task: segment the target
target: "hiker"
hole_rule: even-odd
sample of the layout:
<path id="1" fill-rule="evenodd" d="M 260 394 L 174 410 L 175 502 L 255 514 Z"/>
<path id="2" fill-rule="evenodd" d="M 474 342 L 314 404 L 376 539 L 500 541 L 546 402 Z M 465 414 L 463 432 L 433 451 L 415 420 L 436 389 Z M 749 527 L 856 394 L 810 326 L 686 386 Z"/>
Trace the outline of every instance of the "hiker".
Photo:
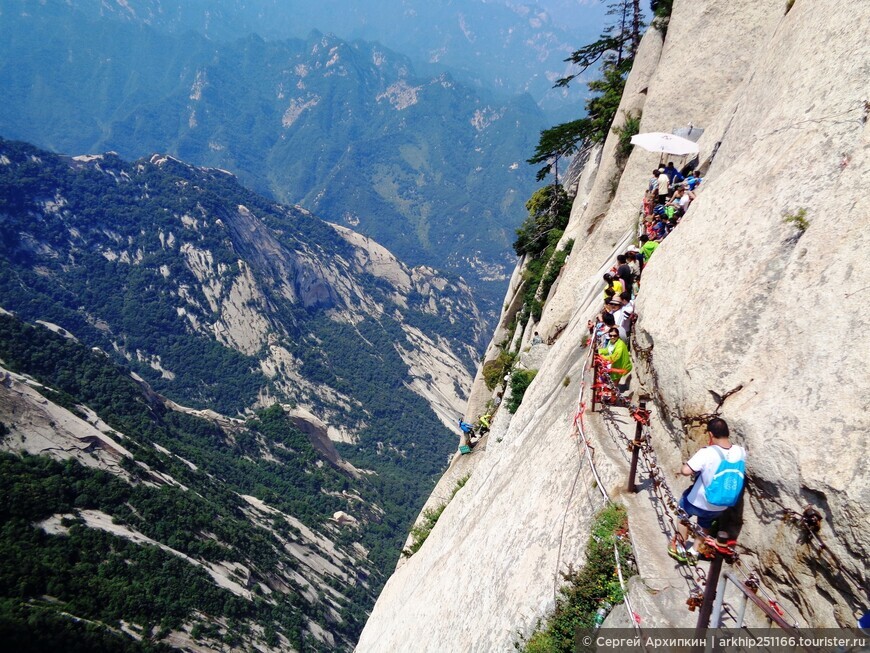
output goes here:
<path id="1" fill-rule="evenodd" d="M 458 422 L 460 428 L 462 432 L 462 439 L 463 445 L 470 446 L 471 442 L 471 438 L 474 434 L 474 426 L 466 422 L 459 418 Z"/>
<path id="2" fill-rule="evenodd" d="M 652 193 L 655 195 L 658 191 L 658 180 L 660 175 L 662 171 L 658 168 L 656 168 L 652 171 L 652 175 L 648 183 L 647 191 Z"/>
<path id="3" fill-rule="evenodd" d="M 603 345 L 608 340 L 607 333 L 609 326 L 603 322 L 603 318 L 606 311 L 604 311 L 596 317 L 595 321 L 589 320 L 587 324 L 591 342 L 591 346 L 596 350 Z M 610 318 L 612 321 L 612 316 Z"/>
<path id="4" fill-rule="evenodd" d="M 664 170 L 664 172 L 667 176 L 669 180 L 669 184 L 672 185 L 682 182 L 684 180 L 684 176 L 675 167 L 673 161 L 669 162 Z"/>
<path id="5" fill-rule="evenodd" d="M 668 207 L 674 207 L 676 217 L 682 217 L 691 203 L 695 198 L 695 194 L 682 186 L 678 186 L 672 198 L 666 205 Z"/>
<path id="6" fill-rule="evenodd" d="M 618 295 L 615 295 L 608 303 L 607 307 L 613 316 L 617 327 L 622 327 L 625 323 L 626 314 L 630 315 L 631 309 L 626 312 L 626 307 L 629 300 L 626 299 L 627 293 L 622 293 Z M 625 339 L 622 333 L 620 333 L 620 337 Z"/>
<path id="7" fill-rule="evenodd" d="M 479 435 L 483 436 L 482 435 L 490 430 L 490 427 L 492 415 L 487 413 L 481 415 L 478 421 L 480 426 L 478 430 Z"/>
<path id="8" fill-rule="evenodd" d="M 709 445 L 701 449 L 682 466 L 679 473 L 685 476 L 697 476 L 693 485 L 684 492 L 678 506 L 691 517 L 696 517 L 698 525 L 706 534 L 725 511 L 738 502 L 744 485 L 746 452 L 742 447 L 731 442 L 729 429 L 726 421 L 718 417 L 710 420 L 707 425 Z M 704 539 L 697 537 L 691 546 L 685 547 L 689 528 L 681 522 L 668 549 L 669 555 L 680 562 L 692 564 L 699 556 L 699 546 Z"/>
<path id="9" fill-rule="evenodd" d="M 613 275 L 609 273 L 605 273 L 603 276 L 606 286 L 604 296 L 607 297 L 608 295 L 607 291 L 609 290 L 612 291 L 611 295 L 617 295 L 623 291 L 623 287 L 621 282 L 617 279 L 615 279 Z"/>
<path id="10" fill-rule="evenodd" d="M 621 302 L 614 298 L 605 305 L 605 309 L 600 316 L 600 323 L 604 326 L 599 343 L 599 347 L 605 347 L 609 341 L 609 337 L 608 333 L 611 328 L 616 328 L 619 332 L 619 338 L 627 343 L 628 333 L 620 323 L 622 316 L 617 320 L 617 314 L 621 309 Z"/>
<path id="11" fill-rule="evenodd" d="M 536 345 L 544 343 L 538 331 L 535 331 L 532 339 L 531 340 L 531 345 Z"/>
<path id="12" fill-rule="evenodd" d="M 633 276 L 633 281 L 639 281 L 642 269 L 643 259 L 639 249 L 633 245 L 628 247 L 625 254 Z"/>
<path id="13" fill-rule="evenodd" d="M 632 369 L 632 364 L 627 345 L 620 337 L 619 330 L 615 327 L 611 327 L 608 332 L 608 343 L 603 347 L 599 349 L 599 355 L 605 360 L 611 363 L 612 369 L 619 370 L 610 373 L 611 379 L 622 389 L 619 382 L 624 379 Z"/>
<path id="14" fill-rule="evenodd" d="M 625 331 L 626 335 L 630 335 L 633 324 L 636 320 L 634 302 L 626 291 L 618 295 L 622 305 L 614 314 L 614 318 L 621 331 Z"/>
<path id="15" fill-rule="evenodd" d="M 690 191 L 694 191 L 696 187 L 702 183 L 703 179 L 699 170 L 694 170 L 685 180 Z"/>
<path id="16" fill-rule="evenodd" d="M 626 255 L 622 254 L 617 256 L 617 276 L 623 281 L 623 292 L 632 293 L 634 281 L 634 276 L 630 267 L 628 264 Z"/>
<path id="17" fill-rule="evenodd" d="M 659 175 L 657 181 L 657 203 L 664 205 L 667 200 L 669 192 L 670 181 L 663 167 L 659 172 Z"/>
<path id="18" fill-rule="evenodd" d="M 615 296 L 607 303 L 605 312 L 602 316 L 603 322 L 609 327 L 615 327 L 619 332 L 619 338 L 627 344 L 629 336 L 630 320 L 626 320 L 623 301 L 620 296 Z M 609 341 L 605 338 L 604 346 Z"/>
<path id="19" fill-rule="evenodd" d="M 641 244 L 640 247 L 641 252 L 644 258 L 644 264 L 648 263 L 652 254 L 660 244 L 656 241 L 650 240 L 648 236 L 645 234 L 640 236 L 639 240 Z"/>
<path id="20" fill-rule="evenodd" d="M 648 217 L 652 215 L 656 196 L 655 191 L 649 190 L 644 193 L 642 204 L 643 215 Z M 657 177 L 651 181 L 657 183 Z"/>

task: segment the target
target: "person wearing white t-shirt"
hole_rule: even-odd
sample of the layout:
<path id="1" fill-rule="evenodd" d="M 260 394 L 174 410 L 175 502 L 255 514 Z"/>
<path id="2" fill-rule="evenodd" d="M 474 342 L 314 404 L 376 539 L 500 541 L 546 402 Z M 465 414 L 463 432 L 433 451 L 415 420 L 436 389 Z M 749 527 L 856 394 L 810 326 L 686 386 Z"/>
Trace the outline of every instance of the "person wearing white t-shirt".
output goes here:
<path id="1" fill-rule="evenodd" d="M 670 180 L 662 167 L 657 180 L 657 200 L 659 204 L 665 204 L 669 193 Z"/>
<path id="2" fill-rule="evenodd" d="M 710 445 L 701 449 L 684 464 L 679 473 L 685 476 L 697 476 L 695 482 L 688 492 L 684 494 L 679 503 L 680 507 L 691 517 L 696 517 L 698 525 L 706 533 L 714 522 L 729 506 L 714 505 L 707 501 L 706 490 L 723 459 L 731 463 L 745 461 L 746 453 L 742 447 L 731 443 L 728 424 L 722 418 L 713 418 L 708 422 L 707 429 L 710 436 Z M 678 526 L 679 539 L 675 533 L 668 553 L 677 560 L 697 558 L 697 548 L 702 539 L 697 536 L 693 547 L 682 550 L 681 543 L 688 541 L 688 527 L 681 523 Z"/>

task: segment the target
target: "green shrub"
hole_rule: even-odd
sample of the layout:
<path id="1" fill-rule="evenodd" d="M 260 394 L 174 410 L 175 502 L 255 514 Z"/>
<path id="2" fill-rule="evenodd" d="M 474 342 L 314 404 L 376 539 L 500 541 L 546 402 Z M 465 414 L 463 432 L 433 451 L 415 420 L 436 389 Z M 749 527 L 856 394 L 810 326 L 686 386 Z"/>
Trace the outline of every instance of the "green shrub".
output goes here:
<path id="1" fill-rule="evenodd" d="M 625 599 L 616 573 L 613 549 L 616 543 L 622 562 L 623 575 L 626 579 L 635 573 L 630 564 L 631 550 L 626 534 L 628 526 L 626 510 L 621 506 L 611 504 L 604 508 L 595 518 L 587 548 L 586 563 L 577 572 L 570 568 L 563 576 L 566 583 L 560 590 L 554 613 L 521 644 L 522 650 L 528 653 L 573 652 L 575 631 L 579 628 L 589 629 L 593 628 L 596 611 L 605 601 L 613 605 L 620 603 Z"/>
<path id="2" fill-rule="evenodd" d="M 514 371 L 511 377 L 511 396 L 508 405 L 508 409 L 511 414 L 514 414 L 521 404 L 525 393 L 527 389 L 537 374 L 537 370 L 530 370 L 520 369 Z"/>
<path id="3" fill-rule="evenodd" d="M 783 212 L 783 222 L 794 226 L 802 233 L 806 231 L 809 226 L 809 222 L 807 218 L 807 213 L 806 209 L 802 208 L 793 213 Z"/>
<path id="4" fill-rule="evenodd" d="M 551 243 L 539 256 L 529 261 L 523 273 L 525 284 L 524 297 L 524 306 L 521 314 L 524 320 L 531 316 L 536 322 L 540 321 L 544 304 L 551 288 L 558 276 L 574 244 L 573 240 L 568 241 L 563 249 L 556 251 L 555 248 L 564 233 L 560 230 L 552 233 Z"/>
<path id="5" fill-rule="evenodd" d="M 541 318 L 544 304 L 539 299 L 533 299 L 529 307 L 530 315 L 535 322 L 539 322 Z"/>
<path id="6" fill-rule="evenodd" d="M 445 509 L 449 503 L 470 478 L 470 473 L 458 479 L 450 495 L 446 502 L 434 508 L 426 509 L 423 514 L 423 518 L 422 522 L 412 527 L 411 532 L 413 539 L 411 544 L 401 552 L 404 557 L 410 557 L 420 549 L 426 540 Z"/>
<path id="7" fill-rule="evenodd" d="M 540 296 L 545 300 L 546 299 L 553 284 L 554 284 L 572 249 L 575 241 L 572 239 L 566 243 L 564 248 L 553 253 L 545 272 L 541 280 Z"/>
<path id="8" fill-rule="evenodd" d="M 483 367 L 483 372 L 484 380 L 488 389 L 492 390 L 500 384 L 503 378 L 512 365 L 514 360 L 514 356 L 506 351 L 502 350 L 499 354 L 497 358 L 486 362 Z"/>
<path id="9" fill-rule="evenodd" d="M 652 26 L 666 33 L 668 23 L 672 13 L 674 0 L 651 0 L 651 8 L 654 15 L 654 19 L 652 23 Z"/>
<path id="10" fill-rule="evenodd" d="M 458 492 L 467 482 L 470 479 L 471 473 L 469 473 L 457 480 L 457 482 L 452 490 L 448 501 L 453 499 Z"/>
<path id="11" fill-rule="evenodd" d="M 550 653 L 557 650 L 557 643 L 549 633 L 545 631 L 536 631 L 526 642 L 524 649 L 525 653 Z"/>
<path id="12" fill-rule="evenodd" d="M 411 534 L 413 539 L 411 544 L 406 548 L 402 552 L 404 556 L 410 557 L 420 549 L 428 537 L 447 505 L 445 503 L 433 508 L 426 509 L 423 514 L 423 521 L 412 527 Z"/>
<path id="13" fill-rule="evenodd" d="M 615 156 L 618 163 L 623 166 L 631 153 L 633 146 L 630 139 L 635 135 L 639 133 L 641 116 L 640 112 L 623 112 L 625 120 L 622 126 L 613 127 L 612 132 L 619 137 L 615 152 Z"/>
<path id="14" fill-rule="evenodd" d="M 571 202 L 562 186 L 548 185 L 536 191 L 525 204 L 529 214 L 520 227 L 516 230 L 517 238 L 513 245 L 518 257 L 529 253 L 534 257 L 539 255 L 553 242 L 551 232 L 555 230 L 563 230 L 567 225 L 571 209 Z"/>

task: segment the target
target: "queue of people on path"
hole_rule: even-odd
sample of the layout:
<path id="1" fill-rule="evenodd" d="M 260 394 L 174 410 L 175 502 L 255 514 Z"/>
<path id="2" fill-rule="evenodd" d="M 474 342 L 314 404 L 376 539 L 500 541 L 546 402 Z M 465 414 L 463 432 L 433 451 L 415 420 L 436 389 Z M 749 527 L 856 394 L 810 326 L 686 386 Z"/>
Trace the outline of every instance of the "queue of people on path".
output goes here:
<path id="1" fill-rule="evenodd" d="M 696 197 L 695 192 L 704 180 L 697 169 L 685 176 L 671 163 L 655 169 L 644 194 L 642 205 L 643 228 L 637 244 L 616 257 L 616 265 L 604 275 L 604 306 L 594 322 L 588 324 L 599 358 L 609 366 L 606 372 L 622 397 L 611 399 L 616 403 L 630 398 L 629 381 L 633 367 L 631 359 L 631 332 L 637 317 L 633 303 L 640 287 L 643 269 L 661 242 L 681 220 Z M 716 417 L 707 422 L 709 445 L 696 452 L 679 470 L 680 475 L 694 477 L 694 482 L 683 494 L 679 506 L 689 518 L 696 517 L 699 530 L 706 535 L 715 524 L 718 531 L 729 530 L 727 522 L 736 523 L 741 521 L 746 452 L 742 447 L 731 443 L 729 427 L 723 419 Z M 687 547 L 689 528 L 681 522 L 668 547 L 668 554 L 682 564 L 694 564 L 698 559 L 708 557 L 708 541 L 698 537 Z M 723 533 L 725 544 L 733 536 Z"/>
<path id="2" fill-rule="evenodd" d="M 645 192 L 642 205 L 646 235 L 652 241 L 660 240 L 668 235 L 673 228 L 678 224 L 696 197 L 695 191 L 703 181 L 700 171 L 695 170 L 685 177 L 674 165 L 672 161 L 667 166 L 654 169 Z"/>
<path id="3" fill-rule="evenodd" d="M 627 389 L 627 380 L 632 367 L 630 352 L 630 339 L 632 326 L 637 317 L 634 311 L 634 299 L 639 289 L 643 269 L 659 245 L 685 214 L 695 197 L 694 191 L 703 181 L 700 171 L 694 170 L 686 177 L 671 161 L 665 166 L 654 169 L 642 201 L 643 228 L 637 246 L 632 246 L 617 256 L 616 265 L 603 276 L 605 287 L 603 292 L 604 306 L 594 324 L 590 320 L 589 329 L 595 339 L 599 356 L 611 364 L 611 376 L 624 393 Z"/>

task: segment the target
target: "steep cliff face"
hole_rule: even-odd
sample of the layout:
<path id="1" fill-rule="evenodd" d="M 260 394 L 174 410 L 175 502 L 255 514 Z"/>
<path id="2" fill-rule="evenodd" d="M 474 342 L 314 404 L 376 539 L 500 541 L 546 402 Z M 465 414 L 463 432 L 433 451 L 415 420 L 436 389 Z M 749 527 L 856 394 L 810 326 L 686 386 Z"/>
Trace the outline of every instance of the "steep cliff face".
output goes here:
<path id="1" fill-rule="evenodd" d="M 870 275 L 860 253 L 870 207 L 862 190 L 870 173 L 867 94 L 870 48 L 855 25 L 870 21 L 870 7 L 836 2 L 820 17 L 810 3 L 797 0 L 790 10 L 741 0 L 693 3 L 677 0 L 667 33 L 648 31 L 627 84 L 622 108 L 643 109 L 641 132 L 672 130 L 690 124 L 706 130 L 699 144 L 707 175 L 697 200 L 679 226 L 657 250 L 645 272 L 638 302 L 634 391 L 653 395 L 652 442 L 670 485 L 679 492 L 687 485 L 673 474 L 681 462 L 707 442 L 691 420 L 719 410 L 748 452 L 752 492 L 745 511 L 740 564 L 759 573 L 763 584 L 802 626 L 852 625 L 866 603 L 867 519 L 862 508 L 870 498 L 867 474 L 862 472 L 870 414 L 866 399 L 870 384 L 862 359 L 870 349 L 870 313 L 861 298 L 870 286 Z M 603 502 L 601 488 L 628 505 L 642 585 L 632 588 L 643 623 L 692 626 L 697 615 L 685 610 L 685 586 L 663 552 L 668 540 L 658 528 L 645 494 L 620 498 L 627 471 L 627 454 L 614 429 L 632 433 L 633 423 L 623 411 L 615 425 L 587 412 L 584 421 L 600 481 L 591 475 L 582 443 L 572 435 L 582 375 L 586 321 L 600 308 L 601 274 L 634 238 L 642 192 L 659 156 L 634 149 L 610 199 L 615 174 L 613 136 L 583 172 L 566 237 L 577 241 L 537 325 L 527 325 L 516 341 L 527 344 L 532 328 L 555 341 L 542 356 L 537 345 L 520 358 L 540 370 L 515 416 L 499 409 L 488 441 L 459 463 L 473 469 L 470 480 L 449 504 L 425 544 L 388 582 L 361 637 L 357 650 L 388 650 L 414 640 L 430 650 L 505 650 L 530 630 L 552 606 L 566 565 L 582 563 L 590 516 Z M 786 509 L 800 512 L 810 503 L 823 515 L 820 533 L 829 550 L 821 555 L 784 516 Z M 478 416 L 491 396 L 478 372 L 466 415 Z M 509 312 L 518 294 L 517 274 L 504 304 Z M 505 314 L 494 344 L 503 341 L 511 317 Z M 787 216 L 803 215 L 809 223 L 797 229 Z"/>

